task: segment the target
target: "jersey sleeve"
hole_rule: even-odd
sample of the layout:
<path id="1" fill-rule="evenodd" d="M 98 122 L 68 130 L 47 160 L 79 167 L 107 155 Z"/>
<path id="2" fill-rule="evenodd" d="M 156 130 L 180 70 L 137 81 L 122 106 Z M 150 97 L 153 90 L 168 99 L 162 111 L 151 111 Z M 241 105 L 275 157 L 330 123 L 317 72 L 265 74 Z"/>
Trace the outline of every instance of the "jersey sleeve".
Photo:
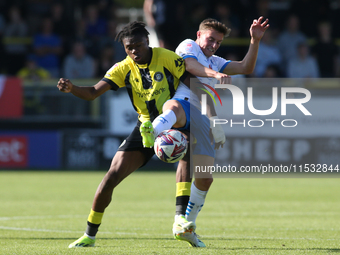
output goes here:
<path id="1" fill-rule="evenodd" d="M 168 52 L 167 61 L 168 59 L 167 68 L 175 78 L 182 81 L 184 80 L 187 74 L 185 67 L 185 63 L 183 58 L 177 55 L 176 53 L 170 51 Z"/>
<path id="2" fill-rule="evenodd" d="M 179 44 L 179 45 L 176 49 L 176 53 L 181 57 L 184 59 L 191 57 L 196 59 L 197 60 L 198 60 L 198 56 L 197 58 L 200 49 L 196 42 L 190 39 L 187 39 L 185 40 Z"/>
<path id="3" fill-rule="evenodd" d="M 223 58 L 219 57 L 215 55 L 213 56 L 214 58 L 214 60 L 217 66 L 219 72 L 223 72 L 223 71 L 227 65 L 232 61 L 230 60 L 226 60 Z"/>
<path id="4" fill-rule="evenodd" d="M 112 90 L 117 90 L 120 88 L 125 86 L 125 82 L 124 80 L 126 68 L 127 65 L 126 64 L 124 60 L 113 65 L 106 73 L 102 79 L 102 81 L 104 81 L 110 84 Z"/>

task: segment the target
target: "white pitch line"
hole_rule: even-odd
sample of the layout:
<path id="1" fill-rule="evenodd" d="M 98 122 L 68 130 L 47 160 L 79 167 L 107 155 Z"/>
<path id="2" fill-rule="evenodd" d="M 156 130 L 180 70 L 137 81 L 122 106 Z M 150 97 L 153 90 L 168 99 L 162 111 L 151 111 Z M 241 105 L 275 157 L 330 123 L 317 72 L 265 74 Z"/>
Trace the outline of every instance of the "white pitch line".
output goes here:
<path id="1" fill-rule="evenodd" d="M 253 216 L 267 216 L 265 217 L 272 216 L 315 216 L 335 216 L 340 215 L 340 211 L 328 211 L 326 212 L 262 212 L 257 213 L 245 212 L 227 212 L 215 213 L 217 212 L 209 213 L 204 213 L 204 217 L 214 217 L 221 216 L 225 217 L 230 216 L 246 217 Z M 87 215 L 52 215 L 20 216 L 16 216 L 0 217 L 0 221 L 16 220 L 35 219 L 59 218 L 82 218 L 87 219 Z M 121 218 L 129 218 L 133 215 L 134 218 L 151 217 L 165 218 L 169 217 L 169 218 L 173 216 L 173 214 L 165 213 L 167 214 L 159 214 L 155 215 L 151 214 L 129 214 L 130 213 L 120 214 L 109 213 L 105 214 L 106 217 Z"/>
<path id="2" fill-rule="evenodd" d="M 77 233 L 82 233 L 82 231 L 75 231 L 63 230 L 59 230 L 43 229 L 38 229 L 28 228 L 24 228 L 12 227 L 0 226 L 0 229 L 10 230 L 23 231 L 41 232 L 64 232 L 62 233 L 66 232 Z"/>
<path id="3" fill-rule="evenodd" d="M 28 228 L 10 227 L 4 226 L 0 226 L 0 229 L 8 230 L 21 231 L 41 232 L 47 232 L 70 233 L 84 233 L 84 231 L 78 231 L 66 230 L 62 230 L 44 229 L 40 229 Z M 103 234 L 114 234 L 111 232 L 100 232 Z"/>
<path id="4" fill-rule="evenodd" d="M 0 221 L 17 220 L 35 219 L 40 219 L 57 218 L 87 218 L 87 216 L 85 215 L 44 215 L 40 216 L 16 216 L 4 217 L 0 217 Z"/>
<path id="5" fill-rule="evenodd" d="M 283 216 L 335 216 L 340 215 L 340 211 L 329 211 L 327 212 L 267 212 L 263 213 L 237 212 L 206 213 L 205 212 L 204 217 L 214 217 L 221 216 L 225 217 L 230 216 L 245 217 L 254 216 L 252 217 L 263 216 L 276 216 L 274 217 Z M 39 216 L 18 216 L 0 217 L 0 221 L 18 220 L 33 219 L 61 218 L 82 218 L 87 219 L 87 215 L 43 215 Z M 105 215 L 106 217 L 121 218 L 129 218 L 132 214 L 112 214 L 109 213 Z M 151 217 L 153 214 L 133 214 L 134 218 Z M 158 218 L 170 217 L 174 216 L 171 214 L 157 214 Z"/>
<path id="6" fill-rule="evenodd" d="M 259 237 L 253 236 L 236 236 L 238 237 L 233 236 L 229 236 L 211 235 L 205 235 L 200 237 L 202 237 L 202 239 L 207 238 L 216 238 L 235 239 L 255 239 L 261 239 L 280 240 L 333 240 L 337 241 L 340 239 L 336 238 L 332 239 L 314 238 L 310 238 L 306 237 L 300 238 L 290 237 L 292 238 L 284 237 L 273 237 L 257 236 Z"/>
<path id="7" fill-rule="evenodd" d="M 338 239 L 333 239 L 311 238 L 306 237 L 300 238 L 295 238 L 293 237 L 289 238 L 273 237 L 257 236 L 259 237 L 253 236 L 237 236 L 237 237 L 230 235 L 231 236 L 217 235 L 205 235 L 201 237 L 204 238 L 220 238 L 237 240 L 238 239 L 250 239 L 254 240 L 258 239 L 260 240 L 264 239 L 275 240 L 311 240 L 315 241 L 322 240 L 334 241 L 338 241 Z M 43 232 L 67 233 L 83 233 L 83 231 L 60 230 L 44 229 L 23 228 L 11 227 L 0 226 L 0 229 L 11 230 L 22 231 Z M 100 232 L 100 234 L 120 235 L 149 236 L 151 235 L 149 233 L 121 232 Z M 169 234 L 156 234 L 159 236 L 167 236 L 171 237 L 173 235 Z M 114 237 L 111 238 L 114 239 Z"/>

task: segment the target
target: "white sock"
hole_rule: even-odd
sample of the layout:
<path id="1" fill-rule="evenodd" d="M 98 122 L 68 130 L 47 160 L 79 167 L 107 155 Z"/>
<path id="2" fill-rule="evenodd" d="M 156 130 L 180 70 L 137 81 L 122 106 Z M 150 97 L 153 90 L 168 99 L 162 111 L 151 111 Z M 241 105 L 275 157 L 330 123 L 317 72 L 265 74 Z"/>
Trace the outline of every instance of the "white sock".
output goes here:
<path id="1" fill-rule="evenodd" d="M 188 221 L 192 221 L 195 222 L 199 212 L 200 212 L 204 204 L 206 195 L 208 191 L 202 191 L 198 189 L 197 188 L 194 184 L 194 181 L 191 186 L 191 190 L 190 197 L 186 211 L 186 218 Z"/>
<path id="2" fill-rule="evenodd" d="M 186 216 L 181 214 L 179 215 L 175 215 L 175 221 L 176 221 L 178 217 L 182 216 Z"/>
<path id="3" fill-rule="evenodd" d="M 95 240 L 95 236 L 89 236 L 89 235 L 85 233 L 86 236 L 93 240 Z"/>
<path id="4" fill-rule="evenodd" d="M 172 110 L 168 109 L 156 118 L 152 123 L 154 129 L 154 133 L 155 137 L 157 137 L 159 133 L 160 133 L 165 130 L 171 129 L 172 126 L 176 123 L 177 119 L 175 114 Z"/>

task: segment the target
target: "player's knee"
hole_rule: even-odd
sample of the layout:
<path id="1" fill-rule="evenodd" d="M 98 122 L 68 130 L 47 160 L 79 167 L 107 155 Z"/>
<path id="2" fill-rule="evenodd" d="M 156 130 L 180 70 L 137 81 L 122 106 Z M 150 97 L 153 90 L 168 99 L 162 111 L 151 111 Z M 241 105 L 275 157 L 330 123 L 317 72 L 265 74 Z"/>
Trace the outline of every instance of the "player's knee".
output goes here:
<path id="1" fill-rule="evenodd" d="M 174 126 L 174 127 L 179 128 L 184 126 L 186 122 L 186 116 L 183 108 L 181 104 L 176 100 L 169 100 L 164 104 L 163 108 L 163 112 L 167 111 L 165 110 L 169 110 L 173 111 L 176 116 L 176 123 Z"/>
<path id="2" fill-rule="evenodd" d="M 179 114 L 181 106 L 179 102 L 176 100 L 168 100 L 163 106 L 163 112 L 165 112 L 167 110 L 172 110 L 175 114 L 177 118 L 178 113 Z"/>

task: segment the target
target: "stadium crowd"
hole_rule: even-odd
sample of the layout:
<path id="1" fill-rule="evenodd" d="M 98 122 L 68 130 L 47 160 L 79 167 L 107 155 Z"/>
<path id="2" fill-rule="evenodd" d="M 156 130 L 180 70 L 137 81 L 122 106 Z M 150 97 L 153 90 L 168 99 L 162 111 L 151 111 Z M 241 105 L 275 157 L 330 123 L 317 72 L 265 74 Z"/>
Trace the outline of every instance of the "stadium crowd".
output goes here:
<path id="1" fill-rule="evenodd" d="M 149 26 L 154 28 L 163 47 L 174 50 L 181 41 L 187 38 L 194 39 L 200 22 L 207 17 L 212 17 L 222 22 L 233 30 L 217 53 L 224 58 L 240 60 L 247 48 L 249 42 L 243 43 L 249 36 L 249 24 L 255 18 L 262 16 L 270 20 L 270 27 L 260 45 L 256 68 L 251 77 L 340 77 L 340 65 L 339 48 L 340 30 L 336 28 L 340 21 L 340 0 L 262 0 L 252 1 L 190 0 L 186 1 L 172 0 L 144 0 L 145 20 Z M 126 55 L 122 46 L 115 39 L 119 26 L 127 22 L 116 15 L 118 9 L 124 7 L 111 0 L 62 1 L 46 0 L 30 0 L 24 1 L 0 1 L 0 74 L 19 76 L 26 79 L 36 80 L 66 76 L 71 79 L 103 77 L 106 71 L 115 63 L 124 59 Z"/>

